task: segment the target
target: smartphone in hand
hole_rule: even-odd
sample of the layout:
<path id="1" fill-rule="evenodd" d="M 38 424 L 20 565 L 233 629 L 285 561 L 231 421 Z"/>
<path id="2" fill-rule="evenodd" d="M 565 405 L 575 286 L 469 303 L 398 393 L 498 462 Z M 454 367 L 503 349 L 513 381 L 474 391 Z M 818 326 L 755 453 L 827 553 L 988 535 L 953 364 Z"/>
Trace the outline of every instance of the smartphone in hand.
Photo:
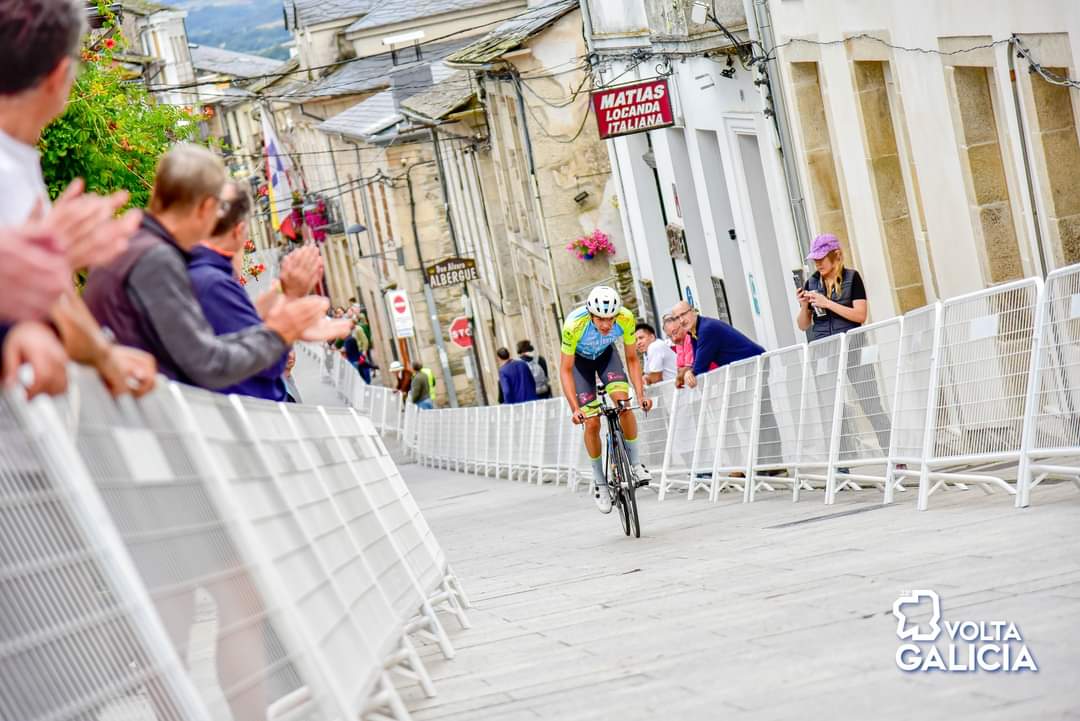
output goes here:
<path id="1" fill-rule="evenodd" d="M 792 270 L 792 279 L 797 291 L 801 290 L 804 288 L 806 281 L 805 271 L 802 267 L 798 269 Z"/>

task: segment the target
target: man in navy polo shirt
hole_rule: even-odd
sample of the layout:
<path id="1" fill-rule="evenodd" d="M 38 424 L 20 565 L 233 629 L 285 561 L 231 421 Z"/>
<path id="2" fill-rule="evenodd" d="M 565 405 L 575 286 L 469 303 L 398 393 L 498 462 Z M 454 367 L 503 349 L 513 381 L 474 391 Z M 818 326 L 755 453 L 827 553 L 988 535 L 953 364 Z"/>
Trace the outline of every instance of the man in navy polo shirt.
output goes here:
<path id="1" fill-rule="evenodd" d="M 698 312 L 685 301 L 680 301 L 672 310 L 671 314 L 674 320 L 681 323 L 690 335 L 694 353 L 693 367 L 685 375 L 685 385 L 693 389 L 697 385 L 696 376 L 725 365 L 763 354 L 765 349 L 726 323 L 717 319 L 700 316 Z"/>
<path id="2" fill-rule="evenodd" d="M 219 218 L 210 238 L 190 251 L 188 273 L 193 291 L 216 336 L 237 332 L 264 323 L 258 310 L 236 278 L 234 257 L 241 253 L 247 238 L 247 218 L 251 205 L 248 195 L 239 183 L 229 180 L 223 190 L 223 200 L 228 205 Z M 304 297 L 322 274 L 321 255 L 316 247 L 308 246 L 292 254 L 283 262 L 280 294 L 290 297 Z M 230 386 L 218 389 L 221 393 L 242 395 L 284 402 L 287 396 L 286 384 L 283 378 L 289 354 L 288 347 L 278 361 L 250 377 Z M 351 320 L 324 321 L 324 323 L 341 325 L 340 336 L 351 324 Z M 271 302 L 275 299 L 269 296 L 259 302 Z"/>

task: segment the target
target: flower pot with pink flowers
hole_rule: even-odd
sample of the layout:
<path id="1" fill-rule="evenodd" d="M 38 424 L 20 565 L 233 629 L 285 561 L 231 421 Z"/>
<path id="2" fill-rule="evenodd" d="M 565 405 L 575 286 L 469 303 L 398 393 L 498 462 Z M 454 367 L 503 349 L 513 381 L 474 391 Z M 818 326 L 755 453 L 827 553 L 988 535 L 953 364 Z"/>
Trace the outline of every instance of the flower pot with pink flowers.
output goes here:
<path id="1" fill-rule="evenodd" d="M 615 248 L 609 236 L 601 230 L 597 229 L 591 233 L 577 238 L 566 245 L 566 250 L 574 254 L 582 261 L 589 261 L 601 255 L 611 255 L 615 254 Z"/>

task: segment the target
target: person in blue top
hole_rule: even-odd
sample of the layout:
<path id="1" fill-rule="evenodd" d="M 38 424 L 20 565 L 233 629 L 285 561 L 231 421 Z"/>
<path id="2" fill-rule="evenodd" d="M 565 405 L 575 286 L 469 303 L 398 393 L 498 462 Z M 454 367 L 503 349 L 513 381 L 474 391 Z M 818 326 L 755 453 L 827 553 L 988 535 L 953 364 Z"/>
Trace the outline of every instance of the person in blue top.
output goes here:
<path id="1" fill-rule="evenodd" d="M 500 394 L 500 402 L 506 404 L 518 404 L 538 399 L 535 382 L 528 364 L 519 359 L 511 358 L 509 350 L 504 347 L 497 349 L 496 353 L 500 366 L 499 374 Z"/>
<path id="2" fill-rule="evenodd" d="M 206 318 L 216 335 L 230 334 L 263 323 L 259 310 L 236 278 L 233 259 L 243 248 L 248 236 L 246 219 L 251 207 L 250 199 L 240 184 L 230 180 L 222 191 L 226 208 L 220 215 L 210 238 L 191 249 L 188 272 L 192 288 Z M 322 261 L 317 247 L 309 246 L 293 253 L 282 264 L 281 289 L 259 301 L 271 304 L 279 299 L 275 296 L 301 297 L 307 294 L 322 275 Z M 277 362 L 253 376 L 231 386 L 219 389 L 221 393 L 243 395 L 277 401 L 286 401 L 286 384 L 282 378 L 288 358 L 288 351 Z M 324 321 L 341 325 L 342 334 L 349 327 L 350 321 Z"/>
<path id="3" fill-rule="evenodd" d="M 694 354 L 693 365 L 684 378 L 685 385 L 690 388 L 695 388 L 697 384 L 696 377 L 713 369 L 762 354 L 766 351 L 752 340 L 721 320 L 700 316 L 698 312 L 685 301 L 680 301 L 672 310 L 671 314 L 674 320 L 683 324 L 684 329 L 690 334 Z"/>
<path id="4" fill-rule="evenodd" d="M 564 395 L 570 407 L 574 424 L 585 426 L 584 440 L 594 476 L 594 499 L 601 513 L 610 513 L 612 506 L 602 459 L 600 404 L 597 391 L 598 382 L 614 402 L 621 403 L 629 400 L 629 386 L 627 369 L 641 408 L 646 412 L 652 408 L 653 401 L 645 396 L 641 362 L 635 350 L 636 319 L 631 311 L 623 306 L 617 291 L 607 286 L 596 286 L 589 294 L 586 305 L 576 309 L 567 316 L 562 331 L 560 377 Z M 652 475 L 639 459 L 637 422 L 631 410 L 623 410 L 619 416 L 633 472 L 639 484 L 648 484 Z M 626 370 L 616 350 L 621 344 L 626 355 Z"/>

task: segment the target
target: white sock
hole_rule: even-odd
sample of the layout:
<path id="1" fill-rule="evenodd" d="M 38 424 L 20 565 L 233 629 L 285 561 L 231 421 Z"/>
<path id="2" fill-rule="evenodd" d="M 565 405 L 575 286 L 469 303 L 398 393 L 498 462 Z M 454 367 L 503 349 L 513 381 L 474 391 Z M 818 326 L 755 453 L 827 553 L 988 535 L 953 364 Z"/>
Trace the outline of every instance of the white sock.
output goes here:
<path id="1" fill-rule="evenodd" d="M 599 486 L 607 485 L 607 481 L 604 474 L 603 456 L 596 458 L 590 458 L 590 462 L 592 469 L 595 483 Z"/>

